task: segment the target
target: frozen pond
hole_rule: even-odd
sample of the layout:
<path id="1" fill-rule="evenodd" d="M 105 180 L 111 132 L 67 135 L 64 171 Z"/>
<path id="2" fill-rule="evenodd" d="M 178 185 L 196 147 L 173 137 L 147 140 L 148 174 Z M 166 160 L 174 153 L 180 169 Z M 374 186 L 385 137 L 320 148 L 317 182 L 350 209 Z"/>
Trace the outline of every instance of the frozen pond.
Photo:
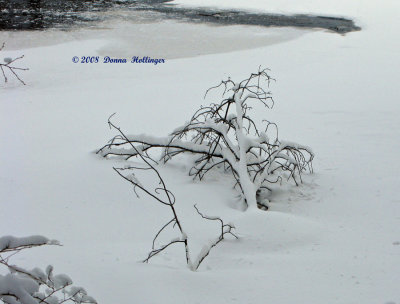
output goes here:
<path id="1" fill-rule="evenodd" d="M 0 30 L 38 30 L 50 28 L 68 29 L 76 27 L 95 27 L 98 23 L 112 19 L 127 20 L 133 22 L 140 22 L 144 19 L 153 21 L 168 19 L 198 23 L 210 23 L 224 25 L 254 25 L 270 27 L 292 27 L 325 29 L 343 34 L 361 29 L 351 20 L 342 18 L 306 15 L 289 15 L 246 12 L 237 10 L 220 10 L 208 8 L 185 8 L 174 5 L 164 0 L 140 0 L 112 0 L 108 1 L 102 0 L 90 0 L 0 0 Z"/>

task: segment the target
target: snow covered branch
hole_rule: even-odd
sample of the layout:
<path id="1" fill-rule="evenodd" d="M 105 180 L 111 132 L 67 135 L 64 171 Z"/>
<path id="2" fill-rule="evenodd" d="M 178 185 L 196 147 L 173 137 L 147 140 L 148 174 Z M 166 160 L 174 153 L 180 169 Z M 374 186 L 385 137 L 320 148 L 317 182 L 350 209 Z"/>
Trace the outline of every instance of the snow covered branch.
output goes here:
<path id="1" fill-rule="evenodd" d="M 212 221 L 219 221 L 221 226 L 221 232 L 219 236 L 208 244 L 204 246 L 203 247 L 200 253 L 194 263 L 193 266 L 194 269 L 198 269 L 200 265 L 210 253 L 212 249 L 216 246 L 222 241 L 223 241 L 226 234 L 231 234 L 234 238 L 238 239 L 238 237 L 231 231 L 236 228 L 235 227 L 234 225 L 229 223 L 225 224 L 223 220 L 221 218 L 208 216 L 200 212 L 196 205 L 194 205 L 194 207 L 199 215 L 203 218 Z"/>
<path id="2" fill-rule="evenodd" d="M 25 83 L 19 76 L 17 72 L 19 71 L 23 71 L 30 70 L 27 68 L 22 68 L 14 66 L 13 64 L 24 57 L 24 55 L 21 56 L 14 59 L 13 59 L 9 57 L 4 58 L 4 63 L 0 63 L 0 69 L 2 73 L 5 82 L 7 83 L 8 81 L 5 70 L 11 72 L 24 86 L 25 84 Z M 2 51 L 5 46 L 4 42 L 0 48 L 0 52 Z"/>
<path id="3" fill-rule="evenodd" d="M 0 238 L 0 264 L 6 267 L 11 272 L 5 275 L 0 275 L 0 303 L 9 304 L 53 304 L 72 303 L 81 304 L 86 303 L 95 304 L 97 303 L 92 297 L 88 296 L 84 288 L 72 286 L 72 281 L 66 274 L 53 274 L 53 266 L 49 265 L 45 271 L 38 268 L 28 270 L 9 263 L 10 258 L 21 251 L 30 248 L 47 245 L 60 245 L 58 241 L 48 239 L 42 236 L 38 236 L 22 237 L 4 236 Z"/>
<path id="4" fill-rule="evenodd" d="M 247 78 L 239 82 L 235 82 L 229 78 L 218 85 L 207 90 L 206 95 L 212 90 L 223 88 L 223 99 L 219 102 L 201 108 L 193 115 L 189 121 L 174 130 L 166 137 L 154 137 L 146 135 L 129 135 L 123 136 L 119 134 L 113 138 L 96 153 L 105 157 L 122 157 L 126 159 L 141 155 L 149 159 L 148 151 L 155 148 L 162 148 L 161 161 L 167 162 L 181 153 L 186 153 L 198 155 L 188 174 L 201 180 L 209 171 L 219 169 L 231 174 L 235 182 L 234 186 L 239 192 L 241 197 L 248 208 L 267 208 L 262 201 L 257 200 L 257 194 L 264 189 L 271 191 L 270 185 L 288 180 L 292 180 L 297 186 L 301 181 L 301 174 L 306 171 L 312 172 L 312 162 L 314 155 L 311 148 L 295 143 L 278 140 L 278 129 L 276 124 L 265 120 L 262 127 L 258 125 L 250 114 L 252 108 L 251 104 L 260 104 L 268 109 L 273 107 L 274 101 L 268 89 L 270 83 L 273 79 L 269 76 L 266 69 L 259 69 L 257 73 L 253 73 Z M 274 133 L 271 137 L 272 128 Z"/>
<path id="5" fill-rule="evenodd" d="M 204 248 L 196 260 L 192 261 L 190 254 L 189 243 L 188 237 L 184 230 L 175 207 L 176 200 L 174 195 L 167 187 L 165 182 L 157 169 L 151 162 L 148 155 L 145 154 L 146 146 L 136 146 L 134 144 L 145 140 L 141 139 L 137 140 L 132 140 L 117 126 L 111 120 L 113 113 L 108 120 L 109 126 L 119 132 L 118 138 L 129 144 L 132 152 L 144 162 L 144 166 L 129 166 L 121 168 L 113 167 L 117 174 L 127 181 L 132 185 L 136 195 L 138 190 L 142 191 L 147 195 L 163 205 L 168 206 L 172 214 L 172 218 L 160 228 L 154 237 L 152 243 L 152 249 L 143 261 L 146 263 L 151 259 L 171 246 L 178 244 L 183 244 L 185 249 L 186 263 L 191 270 L 197 270 L 202 262 L 209 254 L 212 248 L 222 241 L 227 233 L 237 238 L 232 231 L 235 227 L 231 224 L 225 224 L 220 218 L 214 217 L 208 217 L 202 214 L 196 206 L 194 206 L 198 214 L 204 218 L 210 220 L 218 220 L 221 224 L 221 233 L 217 240 Z M 141 183 L 135 174 L 134 170 L 138 171 L 140 170 L 151 171 L 157 177 L 157 181 L 160 186 L 152 190 Z M 173 229 L 176 225 L 179 230 L 179 236 L 158 247 L 155 245 L 162 232 L 172 226 Z M 107 148 L 103 147 L 102 151 L 109 154 L 109 151 L 105 152 Z M 152 138 L 147 137 L 148 141 L 152 141 Z"/>

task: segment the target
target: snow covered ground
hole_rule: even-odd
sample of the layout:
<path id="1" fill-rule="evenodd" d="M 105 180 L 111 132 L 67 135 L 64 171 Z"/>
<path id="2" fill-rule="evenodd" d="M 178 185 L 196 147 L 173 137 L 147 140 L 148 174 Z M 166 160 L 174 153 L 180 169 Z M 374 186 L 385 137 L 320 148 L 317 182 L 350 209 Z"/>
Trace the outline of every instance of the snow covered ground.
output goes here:
<path id="1" fill-rule="evenodd" d="M 231 6 L 271 11 L 308 12 L 354 17 L 364 30 L 342 36 L 322 31 L 302 31 L 290 29 L 265 29 L 249 27 L 223 27 L 166 23 L 129 25 L 132 37 L 139 35 L 142 39 L 130 38 L 129 31 L 117 37 L 114 30 L 64 32 L 65 41 L 51 41 L 55 32 L 0 32 L 0 41 L 6 40 L 13 47 L 0 53 L 5 57 L 26 56 L 20 64 L 31 70 L 20 74 L 28 85 L 24 87 L 14 79 L 0 87 L 0 200 L 1 204 L 0 235 L 23 236 L 37 234 L 60 240 L 64 246 L 33 249 L 14 257 L 14 261 L 28 268 L 53 264 L 57 272 L 65 272 L 101 303 L 316 303 L 400 303 L 400 199 L 396 193 L 400 187 L 398 153 L 400 146 L 400 89 L 398 84 L 400 65 L 400 3 L 391 0 L 379 1 L 276 1 L 269 3 L 235 1 Z M 188 119 L 203 102 L 204 91 L 228 76 L 240 80 L 257 69 L 259 65 L 270 68 L 277 81 L 271 87 L 276 103 L 273 110 L 255 115 L 277 122 L 280 128 L 280 137 L 311 146 L 316 154 L 314 175 L 306 176 L 304 185 L 273 194 L 269 212 L 243 212 L 235 208 L 235 193 L 228 187 L 230 179 L 215 175 L 203 182 L 191 181 L 184 163 L 173 163 L 161 169 L 166 182 L 177 198 L 177 206 L 189 235 L 194 239 L 193 254 L 200 250 L 202 243 L 215 236 L 217 227 L 199 218 L 192 206 L 195 202 L 206 214 L 220 216 L 235 223 L 240 240 L 230 240 L 215 249 L 196 273 L 185 267 L 183 249 L 177 247 L 157 257 L 149 264 L 139 263 L 149 251 L 153 235 L 169 216 L 166 210 L 143 196 L 138 200 L 127 183 L 112 171 L 113 162 L 100 159 L 92 153 L 114 135 L 106 123 L 108 116 L 117 111 L 116 121 L 127 133 L 164 135 Z M 120 56 L 148 55 L 168 58 L 165 64 L 73 64 L 72 56 Z M 192 30 L 208 42 L 183 49 L 179 46 Z M 185 0 L 184 5 L 200 5 Z M 228 2 L 222 1 L 217 5 L 226 7 Z M 260 43 L 248 45 L 253 38 Z M 152 34 L 145 39 L 147 29 Z M 239 29 L 239 38 L 233 35 Z"/>

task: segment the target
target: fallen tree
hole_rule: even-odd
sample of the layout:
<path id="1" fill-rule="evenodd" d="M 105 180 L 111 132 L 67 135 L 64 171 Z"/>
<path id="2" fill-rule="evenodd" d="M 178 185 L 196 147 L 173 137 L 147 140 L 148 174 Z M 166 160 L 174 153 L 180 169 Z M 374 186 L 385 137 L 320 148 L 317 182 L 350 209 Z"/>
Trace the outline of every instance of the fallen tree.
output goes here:
<path id="1" fill-rule="evenodd" d="M 239 82 L 235 82 L 230 79 L 223 81 L 218 85 L 207 90 L 206 96 L 210 90 L 219 88 L 223 90 L 222 101 L 201 108 L 193 115 L 189 121 L 174 130 L 166 137 L 156 137 L 145 135 L 130 135 L 122 136 L 118 134 L 96 152 L 104 157 L 122 157 L 126 159 L 142 155 L 147 158 L 153 160 L 148 153 L 151 149 L 162 148 L 161 160 L 165 163 L 182 153 L 196 155 L 193 167 L 189 171 L 190 175 L 201 180 L 211 170 L 219 169 L 231 175 L 235 181 L 234 185 L 248 208 L 267 207 L 262 201 L 257 201 L 257 193 L 264 189 L 271 190 L 270 185 L 288 180 L 292 180 L 297 186 L 302 181 L 301 176 L 305 170 L 312 172 L 312 162 L 314 155 L 309 147 L 292 142 L 279 140 L 277 124 L 264 120 L 262 126 L 258 126 L 251 115 L 251 103 L 258 103 L 268 108 L 272 108 L 274 104 L 271 94 L 268 90 L 272 78 L 268 74 L 268 69 L 260 69 L 257 73 L 253 73 L 247 78 Z"/>

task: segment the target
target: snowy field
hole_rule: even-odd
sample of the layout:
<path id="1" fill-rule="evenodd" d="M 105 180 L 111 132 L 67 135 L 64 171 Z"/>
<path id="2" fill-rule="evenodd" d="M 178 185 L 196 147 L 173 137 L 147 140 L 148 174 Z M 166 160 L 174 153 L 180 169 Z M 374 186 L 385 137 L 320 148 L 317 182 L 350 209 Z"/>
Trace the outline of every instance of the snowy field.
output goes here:
<path id="1" fill-rule="evenodd" d="M 400 88 L 398 84 L 400 67 L 400 2 L 392 0 L 374 1 L 274 1 L 211 1 L 179 0 L 180 5 L 200 5 L 238 8 L 273 12 L 306 13 L 352 17 L 363 30 L 342 36 L 324 31 L 233 26 L 223 27 L 167 22 L 162 23 L 108 24 L 97 30 L 83 30 L 71 32 L 0 32 L 0 40 L 8 43 L 0 58 L 26 55 L 19 65 L 31 69 L 19 74 L 28 85 L 24 86 L 11 77 L 0 89 L 0 200 L 1 206 L 0 235 L 24 236 L 37 234 L 61 241 L 63 247 L 47 246 L 20 253 L 13 258 L 14 263 L 27 267 L 54 265 L 56 272 L 67 273 L 101 304 L 127 303 L 248 304 L 275 303 L 400 304 L 400 199 L 397 192 L 400 187 L 398 152 L 400 148 Z M 191 117 L 194 111 L 202 104 L 205 90 L 228 77 L 240 81 L 261 66 L 271 68 L 271 74 L 277 81 L 270 86 L 275 100 L 274 109 L 256 113 L 257 119 L 265 118 L 279 124 L 281 138 L 305 144 L 313 148 L 316 155 L 313 175 L 304 175 L 304 183 L 298 187 L 288 187 L 272 194 L 269 211 L 246 212 L 240 211 L 228 176 L 211 175 L 202 183 L 187 176 L 187 163 L 177 161 L 159 169 L 177 199 L 176 206 L 188 233 L 194 241 L 193 256 L 201 249 L 201 244 L 214 237 L 218 227 L 201 219 L 192 207 L 194 203 L 208 215 L 218 215 L 235 224 L 239 240 L 229 239 L 213 250 L 196 273 L 186 267 L 182 248 L 178 246 L 157 256 L 148 264 L 141 263 L 150 250 L 153 236 L 168 218 L 169 212 L 143 195 L 138 200 L 129 185 L 112 170 L 117 161 L 100 159 L 93 152 L 116 134 L 107 127 L 107 118 L 116 111 L 115 121 L 128 133 L 164 136 Z M 147 56 L 167 59 L 165 64 L 74 64 L 72 56 L 107 56 L 118 57 Z"/>

